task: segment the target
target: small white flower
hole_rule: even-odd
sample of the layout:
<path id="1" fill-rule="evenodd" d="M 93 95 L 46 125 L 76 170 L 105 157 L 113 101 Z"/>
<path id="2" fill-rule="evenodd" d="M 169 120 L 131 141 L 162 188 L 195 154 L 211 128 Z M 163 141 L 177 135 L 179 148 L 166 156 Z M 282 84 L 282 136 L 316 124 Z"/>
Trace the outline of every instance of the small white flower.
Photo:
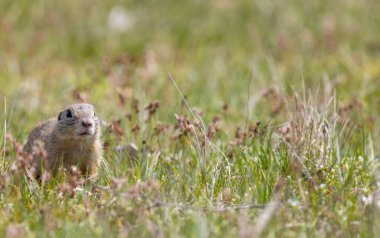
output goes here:
<path id="1" fill-rule="evenodd" d="M 134 24 L 134 20 L 130 13 L 120 6 L 114 6 L 111 10 L 108 16 L 108 28 L 112 31 L 118 33 L 122 33 L 128 31 Z"/>
<path id="2" fill-rule="evenodd" d="M 362 203 L 363 201 L 364 205 L 369 205 L 373 203 L 373 196 L 367 196 L 369 197 L 363 196 L 362 199 Z"/>
<path id="3" fill-rule="evenodd" d="M 297 200 L 293 199 L 289 199 L 288 202 L 292 207 L 296 207 L 300 206 L 300 202 Z"/>

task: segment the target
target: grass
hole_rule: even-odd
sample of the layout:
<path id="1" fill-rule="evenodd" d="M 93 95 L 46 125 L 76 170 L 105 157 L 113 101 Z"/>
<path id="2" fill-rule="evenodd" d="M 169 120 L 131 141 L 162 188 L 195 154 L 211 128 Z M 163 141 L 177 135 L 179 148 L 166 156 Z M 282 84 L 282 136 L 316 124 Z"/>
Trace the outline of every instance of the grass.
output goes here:
<path id="1" fill-rule="evenodd" d="M 274 1 L 171 1 L 64 1 L 59 5 L 49 1 L 5 1 L 0 2 L 0 127 L 0 236 L 18 237 L 127 237 L 299 237 L 343 237 L 354 236 L 373 237 L 380 230 L 378 200 L 380 119 L 379 16 L 380 5 L 373 1 L 329 1 L 307 2 L 296 0 Z M 103 131 L 105 155 L 98 181 L 94 184 L 82 184 L 81 177 L 72 170 L 49 181 L 43 186 L 30 182 L 25 175 L 25 161 L 20 150 L 26 141 L 29 131 L 40 121 L 55 116 L 65 105 L 81 101 L 93 102 L 105 124 Z M 122 23 L 118 25 L 112 20 L 116 13 Z M 138 149 L 131 149 L 133 143 Z"/>

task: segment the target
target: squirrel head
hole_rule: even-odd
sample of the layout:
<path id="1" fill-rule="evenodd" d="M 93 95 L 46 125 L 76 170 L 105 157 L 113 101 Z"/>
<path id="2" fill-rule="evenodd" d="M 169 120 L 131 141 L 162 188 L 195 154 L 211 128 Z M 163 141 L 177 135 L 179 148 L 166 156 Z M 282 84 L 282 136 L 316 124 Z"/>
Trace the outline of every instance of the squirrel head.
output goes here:
<path id="1" fill-rule="evenodd" d="M 67 107 L 59 113 L 57 127 L 60 132 L 61 139 L 70 140 L 90 141 L 94 140 L 100 136 L 100 119 L 96 116 L 94 106 L 90 104 L 81 103 L 83 104 L 74 104 Z"/>

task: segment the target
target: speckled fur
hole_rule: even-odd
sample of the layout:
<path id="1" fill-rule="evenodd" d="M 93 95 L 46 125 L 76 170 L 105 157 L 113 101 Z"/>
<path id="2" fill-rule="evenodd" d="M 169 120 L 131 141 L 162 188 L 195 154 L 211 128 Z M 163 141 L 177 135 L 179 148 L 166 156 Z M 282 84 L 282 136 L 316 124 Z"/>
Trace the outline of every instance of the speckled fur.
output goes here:
<path id="1" fill-rule="evenodd" d="M 41 167 L 55 175 L 58 169 L 61 165 L 68 170 L 72 166 L 77 166 L 84 175 L 94 178 L 97 174 L 98 168 L 102 159 L 102 149 L 100 121 L 95 115 L 93 106 L 89 104 L 75 104 L 69 106 L 59 113 L 58 118 L 52 118 L 39 124 L 30 134 L 27 142 L 24 147 L 25 151 L 34 154 L 32 166 L 35 171 L 36 177 L 41 177 Z M 46 162 L 42 164 L 41 156 L 36 155 L 36 148 L 42 145 L 47 154 Z M 91 134 L 79 135 L 84 131 L 91 131 Z M 69 110 L 72 115 L 70 118 L 66 116 Z M 85 127 L 82 123 L 87 123 L 93 125 Z"/>

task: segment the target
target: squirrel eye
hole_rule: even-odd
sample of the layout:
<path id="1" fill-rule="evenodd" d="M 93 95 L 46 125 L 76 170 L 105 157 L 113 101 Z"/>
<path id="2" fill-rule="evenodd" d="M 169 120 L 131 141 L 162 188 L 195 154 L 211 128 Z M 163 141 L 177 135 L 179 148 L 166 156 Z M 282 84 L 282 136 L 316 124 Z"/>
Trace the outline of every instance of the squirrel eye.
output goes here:
<path id="1" fill-rule="evenodd" d="M 72 118 L 72 114 L 70 110 L 67 110 L 66 113 L 66 117 L 71 118 Z"/>

